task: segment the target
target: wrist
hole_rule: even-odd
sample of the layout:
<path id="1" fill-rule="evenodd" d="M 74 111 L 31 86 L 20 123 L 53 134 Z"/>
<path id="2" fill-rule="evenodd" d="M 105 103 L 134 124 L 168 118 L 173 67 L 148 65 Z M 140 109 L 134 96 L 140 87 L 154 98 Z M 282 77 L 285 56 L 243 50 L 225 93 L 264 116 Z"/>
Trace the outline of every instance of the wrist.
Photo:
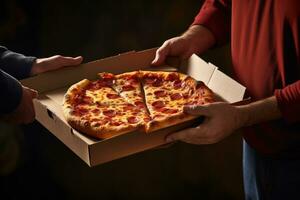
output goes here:
<path id="1" fill-rule="evenodd" d="M 281 117 L 281 113 L 278 107 L 276 97 L 273 96 L 268 98 L 257 101 L 251 103 L 246 105 L 238 106 L 237 107 L 239 111 L 241 120 L 242 126 L 249 126 L 267 121 L 279 119 Z"/>
<path id="2" fill-rule="evenodd" d="M 36 75 L 42 72 L 41 69 L 40 64 L 41 66 L 41 59 L 35 59 L 35 61 L 33 63 L 30 74 L 32 76 Z"/>

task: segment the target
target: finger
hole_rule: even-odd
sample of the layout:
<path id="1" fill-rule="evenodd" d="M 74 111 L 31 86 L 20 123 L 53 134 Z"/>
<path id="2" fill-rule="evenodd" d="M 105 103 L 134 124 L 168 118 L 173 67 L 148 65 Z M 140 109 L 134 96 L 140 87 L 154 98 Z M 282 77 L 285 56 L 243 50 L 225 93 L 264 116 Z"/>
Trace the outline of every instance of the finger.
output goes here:
<path id="1" fill-rule="evenodd" d="M 58 61 L 58 65 L 61 66 L 67 66 L 78 65 L 83 61 L 83 57 L 82 56 L 74 57 L 69 57 L 59 56 L 56 58 Z"/>
<path id="2" fill-rule="evenodd" d="M 184 111 L 185 113 L 197 116 L 201 115 L 202 116 L 208 116 L 209 114 L 209 108 L 207 106 L 195 105 L 187 105 L 189 106 L 184 106 Z"/>
<path id="3" fill-rule="evenodd" d="M 196 132 L 195 128 L 188 128 L 190 129 L 186 129 L 182 131 L 181 131 L 171 134 L 166 137 L 166 142 L 171 142 L 179 140 L 184 141 L 188 139 L 186 138 L 192 138 L 196 137 Z"/>
<path id="4" fill-rule="evenodd" d="M 155 58 L 154 59 L 151 64 L 157 66 L 163 64 L 166 58 L 166 57 L 169 53 L 170 47 L 168 43 L 166 41 L 156 52 Z"/>

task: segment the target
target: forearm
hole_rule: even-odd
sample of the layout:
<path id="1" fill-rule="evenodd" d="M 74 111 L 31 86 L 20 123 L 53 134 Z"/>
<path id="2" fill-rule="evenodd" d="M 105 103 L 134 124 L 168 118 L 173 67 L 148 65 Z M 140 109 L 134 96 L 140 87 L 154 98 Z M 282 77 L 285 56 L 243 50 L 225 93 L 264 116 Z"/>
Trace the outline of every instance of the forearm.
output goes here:
<path id="1" fill-rule="evenodd" d="M 13 52 L 9 50 L 2 46 L 0 46 L 0 69 L 4 71 L 14 77 L 18 79 L 22 79 L 30 76 L 31 69 L 34 62 L 36 58 L 34 57 L 28 57 L 18 53 Z"/>
<path id="2" fill-rule="evenodd" d="M 212 47 L 216 42 L 216 40 L 214 36 L 211 32 L 210 30 L 209 30 L 205 27 L 201 25 L 193 25 L 189 27 L 189 28 L 186 32 L 182 34 L 182 37 L 190 41 L 190 44 L 192 44 L 193 52 L 201 53 Z"/>
<path id="3" fill-rule="evenodd" d="M 278 107 L 277 100 L 275 96 L 273 96 L 262 100 L 256 101 L 252 103 L 246 105 L 240 106 L 237 107 L 240 113 L 240 119 L 238 120 L 241 120 L 242 127 L 246 126 L 250 126 L 256 124 L 271 120 L 279 119 L 281 117 L 281 113 Z"/>

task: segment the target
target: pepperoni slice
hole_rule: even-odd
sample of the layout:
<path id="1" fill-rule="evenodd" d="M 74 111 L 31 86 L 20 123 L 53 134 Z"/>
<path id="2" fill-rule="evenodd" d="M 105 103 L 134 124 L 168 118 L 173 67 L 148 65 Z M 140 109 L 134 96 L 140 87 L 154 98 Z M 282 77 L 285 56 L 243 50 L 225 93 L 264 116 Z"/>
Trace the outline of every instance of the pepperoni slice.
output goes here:
<path id="1" fill-rule="evenodd" d="M 139 121 L 138 118 L 134 117 L 136 116 L 130 116 L 132 117 L 128 117 L 127 120 L 130 124 L 134 124 L 138 122 Z"/>
<path id="2" fill-rule="evenodd" d="M 122 91 L 130 91 L 136 89 L 131 85 L 125 85 L 122 87 Z"/>
<path id="3" fill-rule="evenodd" d="M 174 88 L 177 89 L 178 89 L 182 87 L 182 81 L 178 80 L 176 80 L 173 84 Z"/>
<path id="4" fill-rule="evenodd" d="M 166 91 L 162 90 L 158 90 L 154 92 L 155 96 L 158 97 L 163 97 L 167 95 Z"/>
<path id="5" fill-rule="evenodd" d="M 91 97 L 87 96 L 85 96 L 84 98 L 83 96 L 82 102 L 86 104 L 93 104 L 93 99 Z"/>
<path id="6" fill-rule="evenodd" d="M 96 108 L 91 111 L 91 112 L 95 114 L 99 114 L 100 110 Z"/>
<path id="7" fill-rule="evenodd" d="M 190 96 L 189 93 L 184 93 L 183 96 L 184 99 L 190 98 L 188 97 Z"/>
<path id="8" fill-rule="evenodd" d="M 155 82 L 156 81 L 156 77 L 152 76 L 146 76 L 144 79 L 145 83 L 147 84 L 151 84 Z"/>
<path id="9" fill-rule="evenodd" d="M 103 114 L 109 117 L 114 117 L 116 114 L 117 113 L 113 110 L 107 110 L 102 112 L 104 113 Z"/>
<path id="10" fill-rule="evenodd" d="M 152 84 L 152 86 L 157 87 L 159 87 L 163 85 L 163 83 L 162 79 L 156 79 Z"/>
<path id="11" fill-rule="evenodd" d="M 145 106 L 144 103 L 140 101 L 136 101 L 134 104 L 137 106 L 142 109 L 146 107 Z"/>
<path id="12" fill-rule="evenodd" d="M 174 73 L 171 73 L 168 75 L 166 80 L 170 81 L 174 81 L 179 79 L 179 75 L 177 73 L 173 72 Z"/>
<path id="13" fill-rule="evenodd" d="M 119 95 L 115 94 L 112 94 L 110 93 L 106 95 L 109 99 L 115 99 L 119 98 Z"/>
<path id="14" fill-rule="evenodd" d="M 159 108 L 161 108 L 165 106 L 164 102 L 162 101 L 156 101 L 152 103 L 152 106 L 158 109 Z"/>
<path id="15" fill-rule="evenodd" d="M 178 100 L 184 97 L 179 93 L 175 93 L 170 96 L 171 100 Z"/>
<path id="16" fill-rule="evenodd" d="M 126 111 L 134 110 L 135 108 L 135 106 L 131 104 L 126 104 L 125 106 L 124 104 L 123 111 L 127 112 Z"/>
<path id="17" fill-rule="evenodd" d="M 123 123 L 115 121 L 113 121 L 115 122 L 111 121 L 109 124 L 110 125 L 115 126 L 119 126 Z"/>
<path id="18" fill-rule="evenodd" d="M 81 114 L 87 114 L 88 113 L 88 109 L 84 108 L 78 108 L 78 112 Z"/>
<path id="19" fill-rule="evenodd" d="M 180 110 L 176 109 L 170 109 L 166 108 L 168 109 L 164 109 L 162 112 L 166 114 L 174 114 L 178 112 Z"/>
<path id="20" fill-rule="evenodd" d="M 131 77 L 133 78 L 129 78 L 128 81 L 130 85 L 135 85 L 139 83 L 138 78 L 139 77 Z"/>

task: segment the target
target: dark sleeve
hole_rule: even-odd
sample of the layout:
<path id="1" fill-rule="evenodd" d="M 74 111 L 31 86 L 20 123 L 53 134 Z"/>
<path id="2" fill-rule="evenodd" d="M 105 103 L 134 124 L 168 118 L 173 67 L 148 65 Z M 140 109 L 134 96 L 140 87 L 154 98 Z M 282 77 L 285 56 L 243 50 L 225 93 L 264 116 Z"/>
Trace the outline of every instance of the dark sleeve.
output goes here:
<path id="1" fill-rule="evenodd" d="M 0 115 L 9 113 L 15 110 L 19 104 L 22 96 L 22 87 L 20 83 L 14 78 L 8 74 L 1 70 L 0 71 L 0 90 L 1 94 L 0 103 Z"/>
<path id="2" fill-rule="evenodd" d="M 193 23 L 191 24 L 194 25 L 202 25 L 209 29 L 215 37 L 218 45 L 221 45 L 229 41 L 231 29 L 231 1 L 229 0 L 206 0 L 195 18 Z"/>
<path id="3" fill-rule="evenodd" d="M 0 46 L 0 69 L 4 71 L 17 79 L 22 79 L 30 76 L 30 72 L 33 64 L 36 58 L 34 57 L 28 57 L 18 53 L 13 52 L 2 46 Z"/>
<path id="4" fill-rule="evenodd" d="M 2 46 L 0 46 L 0 91 L 1 95 L 0 102 L 0 115 L 7 114 L 15 110 L 19 104 L 21 100 L 22 94 L 22 86 L 17 79 L 22 79 L 30 76 L 30 72 L 33 64 L 36 58 L 34 57 L 27 57 L 21 54 L 13 52 Z"/>

